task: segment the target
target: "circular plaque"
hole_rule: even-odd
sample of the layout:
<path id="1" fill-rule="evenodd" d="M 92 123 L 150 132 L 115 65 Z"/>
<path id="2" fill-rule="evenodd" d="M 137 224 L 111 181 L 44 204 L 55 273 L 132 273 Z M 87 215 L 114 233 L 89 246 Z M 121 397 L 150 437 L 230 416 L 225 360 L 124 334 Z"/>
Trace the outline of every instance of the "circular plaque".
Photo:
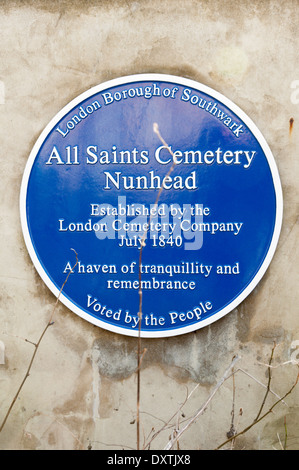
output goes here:
<path id="1" fill-rule="evenodd" d="M 282 219 L 282 194 L 278 172 L 272 153 L 260 132 L 243 111 L 221 94 L 192 80 L 161 74 L 142 74 L 115 79 L 90 89 L 75 99 L 59 112 L 44 130 L 34 146 L 25 168 L 20 197 L 22 227 L 26 244 L 34 265 L 48 287 L 69 309 L 88 321 L 105 329 L 130 336 L 163 337 L 182 334 L 204 327 L 229 313 L 247 297 L 261 279 L 269 265 L 278 241 Z"/>

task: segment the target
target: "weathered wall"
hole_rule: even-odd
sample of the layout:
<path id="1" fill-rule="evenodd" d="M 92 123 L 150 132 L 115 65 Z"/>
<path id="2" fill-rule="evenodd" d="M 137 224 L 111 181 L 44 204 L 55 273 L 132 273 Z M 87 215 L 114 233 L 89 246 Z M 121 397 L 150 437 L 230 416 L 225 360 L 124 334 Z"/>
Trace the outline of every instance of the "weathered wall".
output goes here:
<path id="1" fill-rule="evenodd" d="M 141 346 L 147 348 L 141 370 L 141 427 L 142 441 L 148 437 L 152 429 L 159 430 L 185 400 L 187 392 L 199 384 L 179 415 L 179 422 L 193 415 L 206 400 L 236 353 L 241 358 L 236 367 L 245 370 L 223 384 L 204 413 L 180 440 L 180 449 L 213 449 L 224 441 L 231 424 L 231 409 L 235 406 L 235 426 L 239 432 L 254 420 L 262 403 L 268 378 L 266 365 L 275 341 L 276 346 L 271 387 L 280 397 L 290 389 L 296 377 L 296 342 L 299 338 L 298 301 L 298 206 L 299 94 L 294 87 L 298 79 L 298 28 L 299 4 L 297 0 L 211 1 L 196 0 L 110 1 L 16 1 L 2 0 L 0 4 L 0 120 L 1 131 L 0 170 L 1 231 L 0 338 L 6 352 L 0 356 L 0 424 L 25 374 L 37 341 L 50 316 L 55 300 L 36 273 L 25 248 L 19 218 L 19 192 L 23 171 L 32 146 L 47 123 L 65 104 L 85 90 L 108 79 L 143 72 L 169 73 L 197 80 L 226 95 L 249 115 L 264 135 L 272 150 L 280 173 L 284 196 L 284 220 L 278 248 L 266 275 L 251 295 L 235 310 L 221 320 L 200 331 L 175 338 L 144 340 Z M 93 449 L 136 448 L 136 340 L 104 331 L 86 322 L 59 305 L 55 313 L 55 323 L 48 330 L 39 348 L 33 367 L 0 435 L 0 449 L 85 449 L 90 445 Z M 287 425 L 289 449 L 299 449 L 298 404 L 299 391 L 295 389 L 283 405 L 236 441 L 235 448 L 254 449 L 280 448 L 277 432 L 284 443 L 284 417 Z M 167 429 L 152 442 L 152 449 L 164 448 L 171 430 Z M 278 399 L 271 393 L 265 411 Z M 294 120 L 290 131 L 290 118 Z"/>

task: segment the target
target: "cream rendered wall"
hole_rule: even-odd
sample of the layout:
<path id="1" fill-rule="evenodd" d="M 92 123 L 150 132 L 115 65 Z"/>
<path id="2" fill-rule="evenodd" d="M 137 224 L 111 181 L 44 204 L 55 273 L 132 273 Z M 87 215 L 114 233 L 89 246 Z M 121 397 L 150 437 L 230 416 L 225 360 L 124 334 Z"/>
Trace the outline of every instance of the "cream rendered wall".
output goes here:
<path id="1" fill-rule="evenodd" d="M 299 4 L 297 0 L 212 1 L 194 0 L 79 1 L 1 0 L 0 5 L 0 172 L 1 236 L 0 251 L 0 425 L 25 374 L 37 341 L 51 314 L 56 300 L 38 276 L 27 254 L 22 235 L 19 216 L 19 192 L 23 171 L 33 144 L 45 126 L 62 107 L 85 90 L 106 80 L 125 75 L 147 72 L 167 73 L 194 79 L 224 94 L 246 112 L 264 135 L 274 155 L 280 173 L 284 196 L 284 218 L 281 236 L 275 256 L 264 278 L 250 296 L 235 310 L 221 320 L 200 331 L 175 338 L 144 340 L 141 347 L 147 349 L 141 369 L 141 438 L 142 444 L 175 413 L 191 391 L 197 387 L 175 420 L 182 426 L 206 401 L 236 354 L 241 357 L 235 367 L 243 369 L 221 386 L 204 413 L 183 435 L 179 444 L 181 449 L 213 449 L 224 442 L 231 426 L 231 411 L 234 404 L 235 428 L 240 431 L 254 420 L 262 403 L 268 379 L 267 366 L 273 345 L 277 343 L 273 363 L 271 388 L 277 395 L 270 393 L 264 412 L 291 388 L 298 371 L 296 347 L 299 343 L 298 294 L 298 203 L 299 97 L 298 36 Z M 136 448 L 136 340 L 104 331 L 84 321 L 59 304 L 55 312 L 54 323 L 47 331 L 38 350 L 32 369 L 0 434 L 0 449 L 104 449 Z M 299 450 L 299 392 L 296 387 L 284 404 L 279 404 L 271 414 L 235 441 L 234 448 L 249 449 L 280 449 L 285 437 L 285 421 L 288 433 L 287 447 Z M 152 442 L 152 449 L 164 449 L 172 429 L 167 429 Z"/>

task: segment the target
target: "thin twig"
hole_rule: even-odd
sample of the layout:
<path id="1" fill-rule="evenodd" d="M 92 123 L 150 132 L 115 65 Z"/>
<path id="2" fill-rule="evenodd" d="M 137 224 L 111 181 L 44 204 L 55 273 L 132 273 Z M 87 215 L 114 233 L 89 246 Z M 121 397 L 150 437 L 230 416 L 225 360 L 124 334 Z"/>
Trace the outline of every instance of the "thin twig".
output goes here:
<path id="1" fill-rule="evenodd" d="M 243 373 L 249 377 L 253 380 L 260 385 L 265 388 L 267 388 L 267 386 L 261 382 L 255 377 L 254 376 L 243 369 L 242 368 L 238 368 L 236 372 L 240 372 L 239 371 Z M 276 398 L 280 399 L 280 396 L 272 390 L 270 388 L 269 392 L 273 394 Z M 285 405 L 288 405 L 283 401 L 282 399 L 282 403 Z"/>
<path id="2" fill-rule="evenodd" d="M 233 397 L 232 401 L 231 420 L 231 426 L 229 432 L 227 433 L 227 437 L 230 437 L 236 434 L 235 423 L 234 425 L 235 417 L 235 376 L 234 372 L 232 376 L 233 384 Z M 233 440 L 232 443 L 232 447 L 234 443 L 234 441 Z"/>
<path id="3" fill-rule="evenodd" d="M 263 400 L 259 411 L 256 418 L 255 417 L 255 421 L 257 421 L 261 414 L 265 404 L 267 398 L 270 391 L 270 386 L 272 377 L 271 364 L 274 356 L 274 352 L 276 347 L 276 343 L 274 343 L 274 345 L 272 349 L 268 367 L 268 382 L 266 392 Z"/>
<path id="4" fill-rule="evenodd" d="M 278 440 L 281 450 L 284 450 L 283 447 L 280 437 L 279 433 L 277 433 L 277 436 Z M 276 446 L 271 446 L 276 450 L 278 450 L 274 447 Z"/>
<path id="5" fill-rule="evenodd" d="M 142 362 L 146 352 L 148 351 L 146 350 L 148 349 L 144 348 L 142 353 L 140 357 L 140 360 L 138 366 L 139 370 L 140 370 Z"/>
<path id="6" fill-rule="evenodd" d="M 141 277 L 141 270 L 143 249 L 145 246 L 145 241 L 153 215 L 153 210 L 151 213 L 148 225 L 141 238 L 140 244 L 139 261 L 139 300 L 138 323 L 138 331 L 137 354 L 137 411 L 136 415 L 137 445 L 137 450 L 141 449 L 140 448 L 140 381 L 141 377 L 140 376 L 141 354 L 141 335 L 142 313 L 143 294 L 142 290 Z M 167 148 L 173 158 L 173 162 L 171 167 L 166 176 L 164 177 L 155 202 L 154 207 L 156 207 L 160 198 L 161 194 L 163 190 L 163 184 L 164 180 L 168 177 L 173 170 L 176 163 L 176 159 L 171 149 L 160 134 L 158 124 L 154 122 L 153 126 L 153 130 L 158 136 L 161 141 Z"/>
<path id="7" fill-rule="evenodd" d="M 164 422 L 164 424 L 162 428 L 155 432 L 151 439 L 148 443 L 146 443 L 143 449 L 149 449 L 152 441 L 163 431 L 167 429 L 172 426 L 174 425 L 169 423 L 171 423 L 171 422 L 177 415 L 182 409 L 196 389 L 200 386 L 199 385 L 198 383 L 189 394 L 187 394 L 186 398 L 182 404 L 180 405 L 178 410 L 169 418 L 167 422 Z"/>
<path id="8" fill-rule="evenodd" d="M 68 280 L 70 274 L 72 273 L 78 262 L 78 256 L 75 250 L 73 250 L 76 256 L 76 262 L 71 270 L 68 274 L 59 292 L 49 320 L 40 337 L 37 343 L 32 343 L 34 346 L 34 351 L 28 367 L 25 375 L 12 401 L 10 405 L 2 423 L 0 427 L 0 433 L 1 433 L 11 412 L 16 401 L 26 381 L 30 374 L 31 369 L 33 364 L 39 347 L 45 334 L 50 326 L 53 324 L 53 319 L 56 308 L 62 291 L 64 287 Z"/>
<path id="9" fill-rule="evenodd" d="M 284 418 L 284 427 L 285 433 L 284 446 L 284 450 L 286 450 L 287 446 L 287 441 L 288 433 L 287 429 L 286 416 Z"/>

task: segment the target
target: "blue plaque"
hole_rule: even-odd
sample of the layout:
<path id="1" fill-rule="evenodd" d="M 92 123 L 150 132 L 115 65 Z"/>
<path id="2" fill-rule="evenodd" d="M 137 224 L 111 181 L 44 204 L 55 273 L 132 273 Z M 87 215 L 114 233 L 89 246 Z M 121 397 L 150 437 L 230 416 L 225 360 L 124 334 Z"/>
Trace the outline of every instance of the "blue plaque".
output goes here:
<path id="1" fill-rule="evenodd" d="M 210 88 L 188 79 L 158 74 L 142 74 L 112 80 L 86 91 L 58 113 L 41 134 L 30 155 L 24 173 L 20 197 L 21 219 L 24 238 L 34 265 L 49 289 L 57 296 L 64 284 L 60 299 L 70 310 L 92 323 L 108 330 L 126 335 L 148 337 L 166 337 L 190 332 L 210 324 L 233 310 L 249 295 L 265 273 L 276 249 L 282 221 L 282 194 L 278 171 L 272 154 L 262 135 L 247 115 L 228 99 Z"/>

